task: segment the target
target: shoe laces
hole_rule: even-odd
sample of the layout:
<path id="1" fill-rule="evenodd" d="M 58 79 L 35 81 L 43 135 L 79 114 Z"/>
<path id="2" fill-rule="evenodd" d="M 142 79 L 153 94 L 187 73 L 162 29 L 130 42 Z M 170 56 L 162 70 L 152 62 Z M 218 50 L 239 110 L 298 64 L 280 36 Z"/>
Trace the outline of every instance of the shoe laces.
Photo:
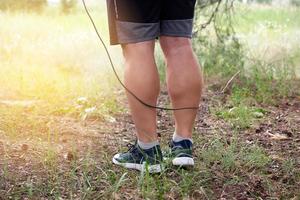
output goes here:
<path id="1" fill-rule="evenodd" d="M 137 142 L 136 140 L 134 144 L 130 143 L 127 143 L 126 145 L 128 148 L 128 152 L 131 153 L 135 153 L 137 149 Z"/>

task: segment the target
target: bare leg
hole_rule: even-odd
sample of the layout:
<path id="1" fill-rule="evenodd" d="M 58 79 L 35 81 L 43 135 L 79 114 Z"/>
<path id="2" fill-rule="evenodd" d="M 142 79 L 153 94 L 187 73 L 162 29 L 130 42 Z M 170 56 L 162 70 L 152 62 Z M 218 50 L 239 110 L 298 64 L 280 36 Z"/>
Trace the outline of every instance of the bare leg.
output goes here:
<path id="1" fill-rule="evenodd" d="M 123 53 L 125 60 L 125 83 L 126 87 L 142 100 L 147 103 L 151 105 L 156 105 L 159 92 L 160 88 L 159 83 L 159 78 L 157 69 L 154 57 L 154 53 L 155 41 L 148 41 L 144 42 L 122 45 Z M 140 141 L 147 143 L 152 142 L 157 140 L 156 125 L 156 110 L 151 108 L 146 107 L 136 100 L 131 94 L 127 93 L 127 95 L 131 112 L 133 121 L 134 121 L 136 128 L 137 136 Z"/>
<path id="2" fill-rule="evenodd" d="M 187 38 L 179 37 L 174 37 L 162 36 L 160 39 L 160 43 L 165 56 L 166 61 L 167 65 L 167 78 L 168 90 L 171 98 L 172 104 L 174 108 L 185 107 L 198 107 L 200 102 L 202 89 L 203 85 L 202 79 L 202 75 L 200 71 L 200 66 L 195 55 L 194 54 L 192 49 L 191 40 Z M 175 123 L 175 129 L 176 133 L 180 136 L 184 138 L 191 138 L 195 119 L 196 118 L 197 110 L 182 110 L 180 111 L 174 111 Z"/>

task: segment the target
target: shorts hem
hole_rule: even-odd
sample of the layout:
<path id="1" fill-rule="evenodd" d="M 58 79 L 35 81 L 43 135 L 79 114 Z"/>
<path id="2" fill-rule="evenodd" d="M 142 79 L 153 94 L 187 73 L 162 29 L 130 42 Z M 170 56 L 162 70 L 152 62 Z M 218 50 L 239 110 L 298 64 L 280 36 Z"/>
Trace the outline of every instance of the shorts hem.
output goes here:
<path id="1" fill-rule="evenodd" d="M 115 42 L 115 45 L 122 44 L 127 44 L 138 43 L 148 41 L 154 40 L 158 37 L 160 36 L 153 36 L 151 37 L 135 38 L 123 40 L 119 40 L 116 44 Z"/>
<path id="2" fill-rule="evenodd" d="M 116 33 L 117 42 L 121 44 L 131 43 L 135 43 L 149 40 L 154 39 L 159 36 L 160 32 L 160 26 L 159 22 L 153 23 L 138 23 L 134 22 L 122 21 L 117 20 L 116 23 L 117 30 Z"/>
<path id="3" fill-rule="evenodd" d="M 192 34 L 188 33 L 176 33 L 166 32 L 162 32 L 161 31 L 160 36 L 166 36 L 179 37 L 192 38 Z"/>

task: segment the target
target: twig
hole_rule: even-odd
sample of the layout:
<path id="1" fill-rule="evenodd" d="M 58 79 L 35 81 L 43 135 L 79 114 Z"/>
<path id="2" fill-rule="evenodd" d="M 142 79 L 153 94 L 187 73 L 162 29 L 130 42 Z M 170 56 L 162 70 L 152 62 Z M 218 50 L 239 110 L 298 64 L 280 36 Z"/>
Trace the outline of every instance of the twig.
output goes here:
<path id="1" fill-rule="evenodd" d="M 199 8 L 202 9 L 203 9 L 214 4 L 220 2 L 218 1 L 223 1 L 221 0 L 211 0 L 207 2 L 202 2 L 201 4 L 201 1 L 198 1 L 199 5 Z"/>
<path id="2" fill-rule="evenodd" d="M 224 93 L 227 88 L 229 85 L 234 79 L 241 71 L 237 71 L 239 72 L 235 73 L 227 83 L 223 89 L 222 89 L 221 93 Z"/>
<path id="3" fill-rule="evenodd" d="M 202 30 L 206 28 L 212 21 L 215 17 L 217 13 L 219 10 L 219 8 L 221 4 L 222 0 L 219 0 L 217 6 L 216 5 L 215 9 L 209 19 L 206 23 L 202 24 L 201 25 L 200 29 Z"/>
<path id="4" fill-rule="evenodd" d="M 209 198 L 205 191 L 203 187 L 200 187 L 201 192 L 204 194 L 205 198 L 209 200 Z"/>

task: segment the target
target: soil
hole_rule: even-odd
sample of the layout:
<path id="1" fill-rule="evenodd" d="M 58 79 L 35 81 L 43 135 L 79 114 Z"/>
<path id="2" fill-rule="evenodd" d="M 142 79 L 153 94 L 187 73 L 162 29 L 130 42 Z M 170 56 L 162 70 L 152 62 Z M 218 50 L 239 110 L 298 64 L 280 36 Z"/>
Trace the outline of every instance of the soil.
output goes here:
<path id="1" fill-rule="evenodd" d="M 10 177 L 0 182 L 0 199 L 7 197 L 14 188 L 23 185 L 30 178 L 34 181 L 46 181 L 48 176 L 43 167 L 51 155 L 44 153 L 40 150 L 51 143 L 51 149 L 57 156 L 56 162 L 61 163 L 60 171 L 69 166 L 69 162 L 76 159 L 81 160 L 88 151 L 96 163 L 108 162 L 112 156 L 120 150 L 126 148 L 126 144 L 135 140 L 134 129 L 134 125 L 128 111 L 113 117 L 116 119 L 109 122 L 96 119 L 89 119 L 82 121 L 73 117 L 59 116 L 41 116 L 37 119 L 37 123 L 46 125 L 38 131 L 42 133 L 48 132 L 40 137 L 34 137 L 29 134 L 32 127 L 28 127 L 24 126 L 24 137 L 20 138 L 11 138 L 4 132 L 0 130 L 0 155 L 1 177 L 3 177 L 6 169 Z M 279 104 L 274 106 L 266 105 L 261 105 L 267 112 L 265 117 L 249 129 L 239 130 L 238 137 L 240 143 L 247 144 L 257 143 L 263 147 L 272 160 L 266 171 L 276 188 L 271 192 L 267 190 L 260 176 L 248 174 L 244 175 L 246 181 L 235 184 L 226 185 L 221 181 L 216 181 L 213 185 L 212 190 L 216 199 L 256 199 L 250 195 L 254 193 L 262 199 L 273 198 L 278 198 L 290 188 L 300 188 L 299 182 L 293 182 L 294 179 L 280 170 L 279 165 L 287 158 L 294 159 L 296 168 L 300 169 L 300 97 L 289 98 L 282 100 Z M 201 140 L 205 141 L 195 145 L 195 152 L 199 152 L 205 149 L 205 142 L 212 138 L 216 137 L 216 132 L 224 138 L 232 138 L 232 127 L 223 120 L 218 118 L 210 112 L 211 108 L 221 105 L 224 97 L 221 95 L 208 90 L 203 97 L 203 101 L 199 110 L 195 125 L 196 141 Z M 171 112 L 166 111 L 158 111 L 158 133 L 163 144 L 166 145 L 171 136 L 174 131 L 174 123 Z M 163 91 L 159 101 L 159 105 L 168 105 L 168 100 L 167 93 Z M 136 191 L 131 189 L 127 191 L 133 199 Z M 219 174 L 216 170 L 215 177 L 225 177 L 227 174 Z M 30 115 L 30 113 L 24 113 L 24 117 Z M 197 195 L 197 190 L 193 194 Z M 0 123 L 3 123 L 0 118 Z"/>

